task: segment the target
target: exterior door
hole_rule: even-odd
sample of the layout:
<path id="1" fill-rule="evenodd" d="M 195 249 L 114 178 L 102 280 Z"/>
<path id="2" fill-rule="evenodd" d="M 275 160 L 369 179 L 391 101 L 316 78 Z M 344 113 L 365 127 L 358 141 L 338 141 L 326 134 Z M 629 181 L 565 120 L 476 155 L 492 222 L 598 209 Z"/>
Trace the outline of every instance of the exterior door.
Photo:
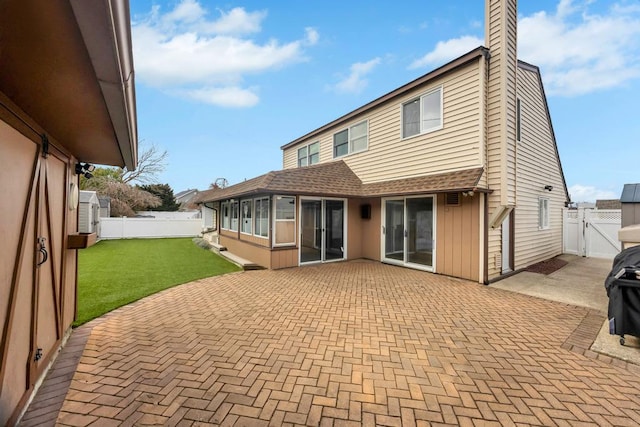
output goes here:
<path id="1" fill-rule="evenodd" d="M 5 279 L 0 285 L 0 321 L 2 321 L 0 343 L 0 400 L 11 408 L 23 407 L 39 378 L 59 346 L 66 328 L 71 322 L 74 310 L 75 254 L 69 255 L 66 246 L 69 225 L 75 229 L 75 212 L 69 213 L 68 204 L 71 179 L 69 157 L 44 140 L 41 144 L 19 133 L 0 121 L 0 182 L 7 183 L 4 201 L 0 206 L 1 219 L 0 230 L 8 261 L 0 265 L 0 276 Z M 0 424 L 16 418 L 18 414 L 6 414 L 0 407 Z"/>
<path id="2" fill-rule="evenodd" d="M 435 250 L 434 241 L 434 200 L 433 196 L 423 197 L 388 199 L 384 200 L 383 229 L 383 252 L 382 257 L 384 262 L 410 266 L 422 269 L 433 270 Z"/>
<path id="3" fill-rule="evenodd" d="M 321 199 L 301 199 L 300 226 L 301 230 L 300 249 L 300 264 L 326 261 L 341 260 L 345 258 L 345 200 Z"/>

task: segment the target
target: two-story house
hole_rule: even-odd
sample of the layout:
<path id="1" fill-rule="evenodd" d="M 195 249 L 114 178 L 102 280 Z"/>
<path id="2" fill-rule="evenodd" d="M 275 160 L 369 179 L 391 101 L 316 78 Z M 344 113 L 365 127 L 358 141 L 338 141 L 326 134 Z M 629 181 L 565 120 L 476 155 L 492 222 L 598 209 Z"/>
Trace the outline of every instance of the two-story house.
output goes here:
<path id="1" fill-rule="evenodd" d="M 562 209 L 569 200 L 539 69 L 517 59 L 517 8 L 515 0 L 486 0 L 485 48 L 482 46 L 281 147 L 284 168 L 223 189 L 212 191 L 199 200 L 218 214 L 219 243 L 232 252 L 265 267 L 274 269 L 315 263 L 365 258 L 483 282 L 487 282 L 562 252 Z"/>

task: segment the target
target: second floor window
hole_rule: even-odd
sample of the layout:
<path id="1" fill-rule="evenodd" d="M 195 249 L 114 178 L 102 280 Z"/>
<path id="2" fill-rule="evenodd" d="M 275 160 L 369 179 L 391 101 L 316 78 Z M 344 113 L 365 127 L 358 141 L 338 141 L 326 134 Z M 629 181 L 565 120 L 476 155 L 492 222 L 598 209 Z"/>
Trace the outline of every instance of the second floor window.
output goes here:
<path id="1" fill-rule="evenodd" d="M 440 87 L 408 102 L 402 105 L 402 137 L 405 138 L 419 134 L 436 130 L 442 128 L 442 88 Z"/>
<path id="2" fill-rule="evenodd" d="M 299 149 L 298 150 L 298 167 L 306 166 L 315 164 L 319 162 L 319 142 L 315 142 Z"/>
<path id="3" fill-rule="evenodd" d="M 356 124 L 333 135 L 334 158 L 361 151 L 365 151 L 368 147 L 368 123 L 366 120 Z"/>

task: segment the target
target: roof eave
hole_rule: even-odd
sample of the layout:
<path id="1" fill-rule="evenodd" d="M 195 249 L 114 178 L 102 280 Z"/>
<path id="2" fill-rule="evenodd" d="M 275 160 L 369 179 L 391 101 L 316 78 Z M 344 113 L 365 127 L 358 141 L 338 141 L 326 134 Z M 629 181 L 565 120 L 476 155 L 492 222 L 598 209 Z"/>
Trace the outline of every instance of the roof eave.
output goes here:
<path id="1" fill-rule="evenodd" d="M 129 6 L 129 0 L 103 0 L 99 1 L 71 0 L 71 5 L 96 75 L 113 127 L 123 164 L 128 170 L 134 170 L 137 164 L 137 136 L 136 103 Z"/>

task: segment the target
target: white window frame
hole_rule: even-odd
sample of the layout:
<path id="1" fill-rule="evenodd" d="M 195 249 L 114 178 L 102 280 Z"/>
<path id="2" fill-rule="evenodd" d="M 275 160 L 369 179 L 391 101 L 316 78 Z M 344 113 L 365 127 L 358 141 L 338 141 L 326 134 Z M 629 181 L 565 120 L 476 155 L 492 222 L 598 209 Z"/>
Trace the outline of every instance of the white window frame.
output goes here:
<path id="1" fill-rule="evenodd" d="M 239 229 L 239 201 L 237 200 L 231 200 L 229 203 L 229 207 L 230 215 L 229 213 L 230 221 L 230 226 L 229 230 L 234 231 L 238 231 Z"/>
<path id="2" fill-rule="evenodd" d="M 287 246 L 291 246 L 296 244 L 296 231 L 297 205 L 297 201 L 295 196 L 285 195 L 274 195 L 272 201 L 273 227 L 273 247 Z M 283 242 L 277 243 L 277 224 L 280 222 L 293 222 L 293 226 L 294 230 L 293 235 L 293 241 L 289 242 Z M 293 219 L 278 219 L 277 205 L 277 201 L 282 198 L 288 198 L 293 199 Z"/>
<path id="3" fill-rule="evenodd" d="M 319 163 L 320 145 L 320 141 L 315 142 L 311 143 L 297 149 L 297 163 L 298 167 L 308 166 Z M 317 151 L 312 154 L 311 149 L 312 146 L 317 146 Z M 317 155 L 315 163 L 312 160 L 312 156 Z M 305 154 L 301 157 L 301 151 L 304 150 Z"/>
<path id="4" fill-rule="evenodd" d="M 269 225 L 270 199 L 268 196 L 253 199 L 253 207 L 254 211 L 253 216 L 253 235 L 257 237 L 264 238 L 268 238 L 269 234 Z M 266 201 L 267 206 L 266 209 L 267 219 L 265 227 L 266 235 L 259 234 L 262 232 L 262 227 L 257 227 L 258 221 L 262 219 L 258 217 L 257 212 L 257 206 L 259 201 L 261 205 Z M 258 233 L 258 228 L 261 230 Z"/>
<path id="5" fill-rule="evenodd" d="M 369 123 L 368 118 L 352 125 L 346 128 L 334 133 L 332 136 L 332 150 L 333 158 L 338 158 L 346 156 L 352 154 L 366 151 L 368 150 L 369 134 Z M 358 150 L 354 150 L 353 147 L 354 140 L 352 137 L 352 129 L 365 123 L 366 132 L 364 136 L 366 138 L 366 142 L 365 147 Z M 336 151 L 335 136 L 347 130 L 347 153 L 341 155 L 337 155 Z"/>
<path id="6" fill-rule="evenodd" d="M 230 217 L 229 202 L 227 201 L 221 203 L 221 226 L 220 224 L 221 229 L 226 230 L 230 230 Z"/>
<path id="7" fill-rule="evenodd" d="M 546 197 L 538 197 L 538 230 L 546 230 L 550 228 L 550 216 L 549 203 L 550 199 Z"/>
<path id="8" fill-rule="evenodd" d="M 240 201 L 240 213 L 239 211 L 240 219 L 240 233 L 248 235 L 252 235 L 253 231 L 253 199 L 245 199 Z M 245 212 L 245 206 L 249 203 L 248 214 L 248 223 L 246 221 L 247 220 Z M 247 223 L 249 228 L 248 232 L 245 230 Z"/>
<path id="9" fill-rule="evenodd" d="M 439 86 L 428 91 L 401 104 L 401 124 L 400 122 L 401 139 L 406 139 L 436 131 L 442 129 L 444 121 L 443 104 L 443 86 Z M 440 92 L 440 123 L 436 126 L 427 128 L 423 127 L 423 101 L 426 97 L 435 93 Z M 419 117 L 420 129 L 418 133 L 404 136 L 404 112 L 405 106 L 419 100 L 419 106 L 420 110 Z"/>

